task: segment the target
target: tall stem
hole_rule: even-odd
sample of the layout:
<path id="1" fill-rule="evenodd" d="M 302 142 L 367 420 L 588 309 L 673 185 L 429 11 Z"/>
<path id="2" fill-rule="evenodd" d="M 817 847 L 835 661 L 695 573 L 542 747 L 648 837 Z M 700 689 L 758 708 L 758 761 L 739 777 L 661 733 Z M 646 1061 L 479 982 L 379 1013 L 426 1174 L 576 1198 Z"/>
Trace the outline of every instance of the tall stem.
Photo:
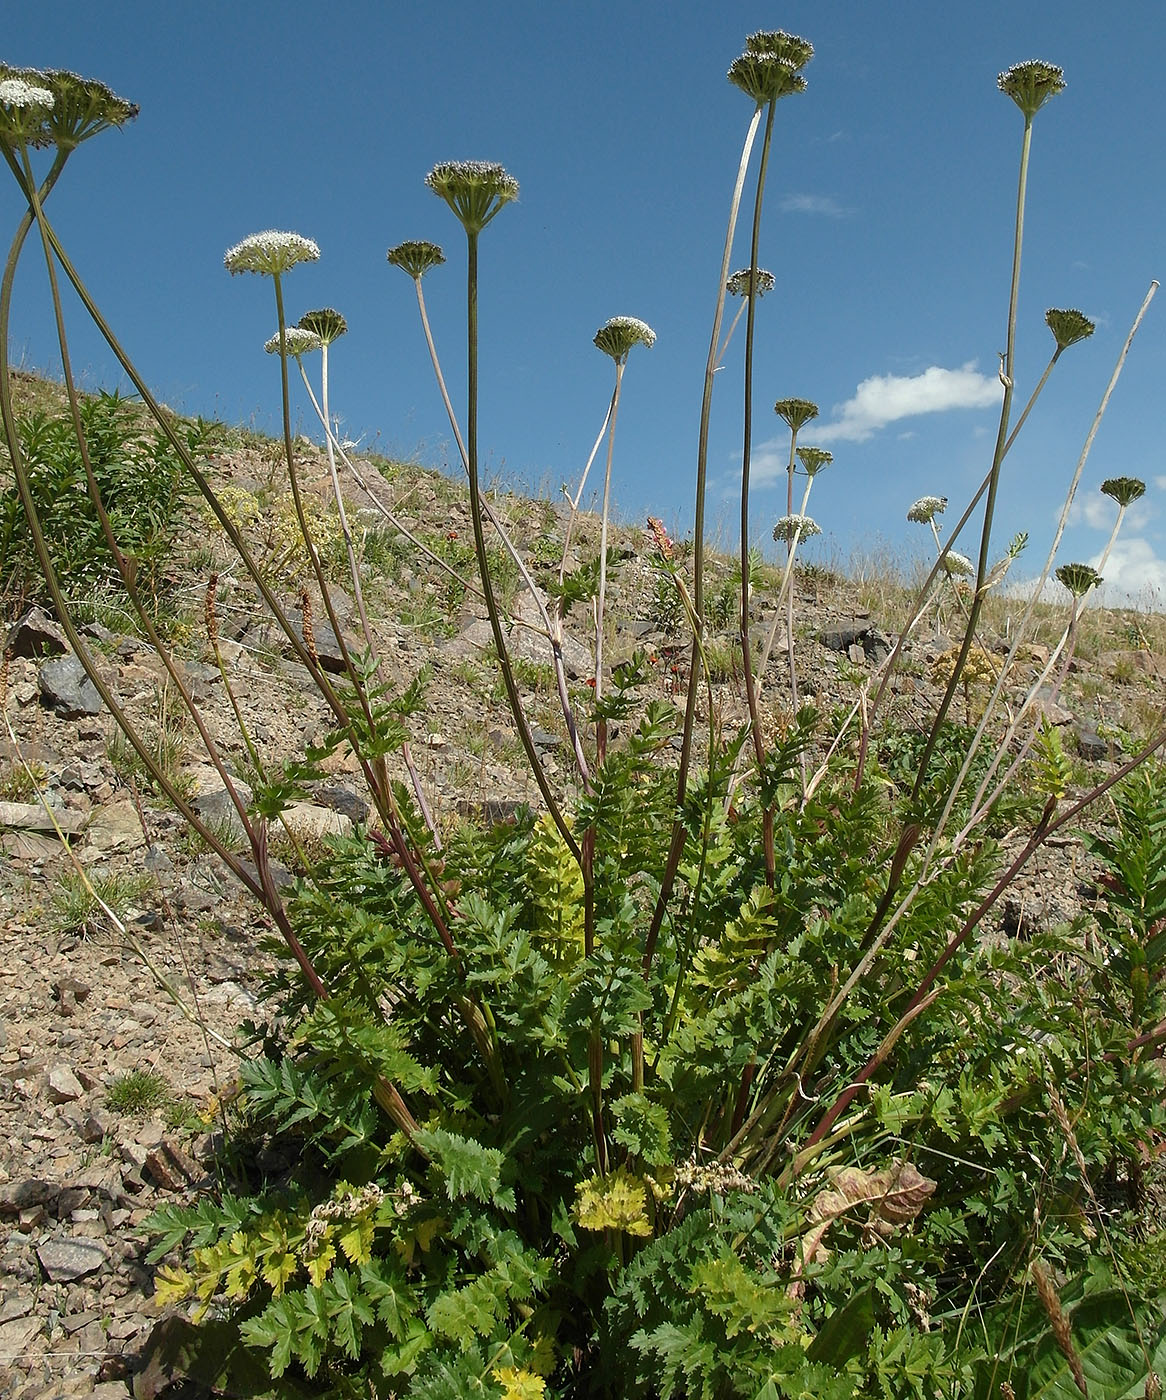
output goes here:
<path id="1" fill-rule="evenodd" d="M 712 397 L 733 241 L 744 183 L 762 112 L 760 104 L 752 116 L 746 135 L 732 193 L 703 389 L 697 456 L 697 475 L 694 521 L 694 587 L 693 592 L 694 630 L 698 634 L 703 625 L 703 591 L 704 533 L 708 446 Z M 673 825 L 669 850 L 651 923 L 646 937 L 643 958 L 644 976 L 648 975 L 684 846 L 685 828 L 678 819 Z M 677 808 L 681 807 L 686 796 L 693 738 L 700 659 L 701 637 L 694 637 L 677 778 Z"/>
<path id="2" fill-rule="evenodd" d="M 585 790 L 590 791 L 590 775 L 569 694 L 562 650 L 562 634 L 561 617 L 558 613 L 552 619 L 526 563 L 488 501 L 482 500 L 482 507 L 516 566 L 543 622 L 550 647 L 560 705 Z M 469 457 L 440 363 L 427 312 L 421 280 L 418 276 L 414 281 L 420 317 L 433 369 L 464 469 L 469 474 Z"/>
<path id="3" fill-rule="evenodd" d="M 617 360 L 615 384 L 608 421 L 607 449 L 601 519 L 599 573 L 596 605 L 595 694 L 597 702 L 603 697 L 603 655 L 607 570 L 607 546 L 610 506 L 610 494 L 615 432 L 622 379 L 626 361 L 625 357 Z M 601 717 L 596 726 L 597 764 L 602 764 L 606 754 L 606 723 Z"/>
<path id="4" fill-rule="evenodd" d="M 467 227 L 468 259 L 467 284 L 467 391 L 466 466 L 468 475 L 472 526 L 484 600 L 507 698 L 531 771 L 552 819 L 584 875 L 585 886 L 589 887 L 589 874 L 578 843 L 551 790 L 522 708 L 488 565 L 483 524 L 483 504 L 480 490 L 477 434 L 478 416 L 478 232 Z"/>
<path id="5" fill-rule="evenodd" d="M 740 569 L 741 577 L 740 618 L 743 676 L 755 756 L 759 766 L 763 764 L 765 753 L 750 653 L 749 518 L 751 462 L 754 353 L 757 292 L 756 282 L 763 197 L 776 105 L 772 99 L 768 106 L 754 202 L 750 258 L 750 279 L 747 293 L 745 353 L 744 357 L 742 474 L 740 510 Z M 765 845 L 767 883 L 772 886 L 775 873 L 771 831 Z"/>
<path id="6" fill-rule="evenodd" d="M 961 677 L 965 662 L 972 645 L 984 597 L 983 585 L 988 572 L 991 534 L 1001 467 L 1009 441 L 1008 430 L 1014 386 L 1015 334 L 1019 289 L 1027 177 L 1032 133 L 1032 117 L 1026 115 L 1017 192 L 1013 254 L 1006 343 L 1001 374 L 1004 390 L 997 437 L 988 484 L 974 594 L 960 651 L 932 726 L 920 761 L 912 796 L 917 798 L 922 789 L 935 745 Z"/>

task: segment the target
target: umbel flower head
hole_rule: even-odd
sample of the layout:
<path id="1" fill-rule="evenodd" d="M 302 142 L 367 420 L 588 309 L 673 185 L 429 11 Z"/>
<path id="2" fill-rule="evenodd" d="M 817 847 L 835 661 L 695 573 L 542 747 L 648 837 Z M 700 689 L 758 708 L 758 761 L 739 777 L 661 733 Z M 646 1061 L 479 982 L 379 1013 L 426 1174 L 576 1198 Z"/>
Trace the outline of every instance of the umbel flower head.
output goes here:
<path id="1" fill-rule="evenodd" d="M 1096 325 L 1079 310 L 1049 308 L 1045 314 L 1045 320 L 1056 341 L 1058 352 L 1093 335 Z"/>
<path id="2" fill-rule="evenodd" d="M 969 557 L 956 551 L 948 550 L 944 555 L 942 561 L 942 567 L 949 578 L 969 578 L 974 575 L 975 569 Z"/>
<path id="3" fill-rule="evenodd" d="M 760 106 L 789 94 L 805 91 L 806 83 L 792 63 L 771 53 L 747 51 L 731 63 L 727 76 L 730 82 L 748 95 Z"/>
<path id="4" fill-rule="evenodd" d="M 104 130 L 121 127 L 138 116 L 139 106 L 117 95 L 106 85 L 98 80 L 85 78 L 66 70 L 49 70 L 47 76 L 55 98 L 53 109 L 46 122 L 46 130 L 49 140 L 63 150 L 70 150 Z"/>
<path id="5" fill-rule="evenodd" d="M 944 512 L 948 503 L 948 498 L 928 495 L 917 499 L 909 508 L 906 517 L 909 522 L 916 523 L 929 523 Z"/>
<path id="6" fill-rule="evenodd" d="M 1080 598 L 1104 581 L 1094 568 L 1082 563 L 1070 563 L 1056 568 L 1056 578 L 1076 598 Z"/>
<path id="7" fill-rule="evenodd" d="M 821 529 L 811 517 L 801 514 L 792 514 L 781 517 L 774 526 L 773 538 L 777 541 L 789 544 L 796 538 L 803 540 L 822 534 Z"/>
<path id="8" fill-rule="evenodd" d="M 813 45 L 809 41 L 781 30 L 774 31 L 759 31 L 749 35 L 746 40 L 746 52 L 772 55 L 790 64 L 796 71 L 800 71 L 810 60 L 814 53 Z"/>
<path id="9" fill-rule="evenodd" d="M 93 79 L 86 79 L 66 70 L 49 69 L 42 71 L 13 68 L 0 64 L 0 80 L 19 80 L 49 91 L 53 99 L 48 109 L 42 109 L 40 123 L 35 133 L 27 138 L 29 144 L 39 146 L 56 145 L 67 152 L 102 130 L 121 126 L 138 115 L 138 106 L 117 95 L 103 83 Z M 0 121 L 0 141 L 5 138 Z"/>
<path id="10" fill-rule="evenodd" d="M 810 401 L 797 398 L 790 398 L 777 401 L 774 406 L 775 413 L 784 420 L 793 432 L 797 432 L 806 423 L 817 417 L 819 412 L 818 406 Z"/>
<path id="11" fill-rule="evenodd" d="M 1064 90 L 1065 83 L 1061 67 L 1039 60 L 1031 60 L 1016 64 L 998 75 L 998 88 L 1015 102 L 1028 120 L 1052 97 Z"/>
<path id="12" fill-rule="evenodd" d="M 313 332 L 300 326 L 285 327 L 284 336 L 287 353 L 297 359 L 302 355 L 320 348 L 322 342 L 319 336 Z M 280 350 L 280 337 L 278 332 L 267 340 L 264 347 L 268 354 L 278 354 Z"/>
<path id="13" fill-rule="evenodd" d="M 430 268 L 443 264 L 446 260 L 443 252 L 439 245 L 423 240 L 411 240 L 400 243 L 387 251 L 387 260 L 390 264 L 400 268 L 418 282 Z"/>
<path id="14" fill-rule="evenodd" d="M 834 461 L 832 453 L 827 450 L 810 446 L 797 448 L 797 456 L 806 475 L 812 478 L 822 469 Z"/>
<path id="15" fill-rule="evenodd" d="M 1130 477 L 1118 477 L 1105 480 L 1100 488 L 1103 493 L 1113 499 L 1124 509 L 1142 497 L 1145 493 L 1146 487 L 1144 482 L 1139 479 Z"/>
<path id="16" fill-rule="evenodd" d="M 752 287 L 758 299 L 773 290 L 776 284 L 775 275 L 771 272 L 761 268 L 756 269 L 755 277 L 751 275 L 751 269 L 744 268 L 735 272 L 727 279 L 726 290 L 730 295 L 739 296 L 749 295 Z"/>
<path id="17" fill-rule="evenodd" d="M 344 315 L 331 308 L 323 308 L 305 313 L 298 321 L 297 328 L 315 335 L 321 345 L 329 345 L 346 333 L 348 328 Z"/>
<path id="18" fill-rule="evenodd" d="M 12 150 L 27 144 L 35 146 L 46 144 L 45 120 L 55 101 L 52 91 L 44 84 L 48 79 L 32 70 L 23 75 L 0 78 L 0 141 Z"/>
<path id="19" fill-rule="evenodd" d="M 268 230 L 250 236 L 227 250 L 224 256 L 224 264 L 232 275 L 247 272 L 278 276 L 298 263 L 319 260 L 321 250 L 314 241 L 292 232 Z"/>
<path id="20" fill-rule="evenodd" d="M 594 343 L 602 352 L 610 356 L 617 362 L 625 361 L 632 348 L 639 343 L 650 349 L 655 344 L 656 334 L 647 323 L 637 318 L 628 316 L 616 316 L 608 320 L 595 334 Z"/>
<path id="21" fill-rule="evenodd" d="M 436 194 L 443 198 L 469 233 L 479 233 L 504 205 L 516 199 L 519 192 L 518 182 L 499 164 L 481 161 L 441 162 L 426 175 L 425 184 Z"/>

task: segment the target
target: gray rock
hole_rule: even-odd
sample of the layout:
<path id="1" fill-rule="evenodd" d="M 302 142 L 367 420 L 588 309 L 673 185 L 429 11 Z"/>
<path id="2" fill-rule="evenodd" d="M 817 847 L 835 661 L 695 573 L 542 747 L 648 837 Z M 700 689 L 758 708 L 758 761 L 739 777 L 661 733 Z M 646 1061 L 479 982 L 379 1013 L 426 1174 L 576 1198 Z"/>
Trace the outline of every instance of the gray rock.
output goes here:
<path id="1" fill-rule="evenodd" d="M 1107 741 L 1103 739 L 1095 732 L 1085 728 L 1080 728 L 1077 732 L 1077 741 L 1078 751 L 1081 757 L 1088 761 L 1094 762 L 1103 761 L 1108 758 L 1110 747 Z"/>
<path id="2" fill-rule="evenodd" d="M 91 820 L 86 833 L 90 846 L 107 854 L 136 850 L 146 844 L 140 820 L 134 802 L 129 798 L 103 807 Z"/>
<path id="3" fill-rule="evenodd" d="M 269 858 L 268 863 L 276 891 L 281 893 L 295 885 L 295 876 L 289 869 L 276 860 Z M 250 859 L 240 859 L 240 865 L 255 881 L 259 879 L 257 868 Z"/>
<path id="4" fill-rule="evenodd" d="M 333 629 L 329 624 L 325 615 L 313 615 L 312 632 L 316 653 L 321 669 L 337 675 L 344 672 L 344 662 L 340 644 Z M 302 613 L 297 609 L 289 609 L 287 615 L 299 640 L 304 643 Z M 361 643 L 354 639 L 345 637 L 345 645 L 350 655 L 361 649 Z M 294 656 L 291 646 L 285 639 L 285 652 Z"/>
<path id="5" fill-rule="evenodd" d="M 868 620 L 856 618 L 852 621 L 821 630 L 817 635 L 817 640 L 829 649 L 847 654 L 851 660 L 877 665 L 889 655 L 892 643 Z M 863 655 L 859 659 L 855 647 L 861 647 Z"/>
<path id="6" fill-rule="evenodd" d="M 37 1257 L 51 1282 L 69 1282 L 100 1270 L 108 1262 L 109 1254 L 105 1246 L 99 1241 L 82 1237 L 51 1237 L 37 1249 Z"/>
<path id="7" fill-rule="evenodd" d="M 42 703 L 64 719 L 73 719 L 95 716 L 101 712 L 103 705 L 100 695 L 78 660 L 72 654 L 46 661 L 39 670 L 38 681 Z"/>
<path id="8" fill-rule="evenodd" d="M 41 1321 L 37 1318 L 27 1316 L 0 1324 L 0 1354 L 6 1363 L 11 1359 L 17 1358 L 41 1331 Z"/>
<path id="9" fill-rule="evenodd" d="M 63 630 L 47 613 L 38 607 L 31 607 L 8 630 L 4 649 L 11 657 L 30 658 L 59 656 L 68 653 L 68 644 Z"/>
<path id="10" fill-rule="evenodd" d="M 225 789 L 221 788 L 216 791 L 206 793 L 193 798 L 191 805 L 196 814 L 211 827 L 229 834 L 230 841 L 243 841 L 246 837 L 246 831 L 235 804 Z M 250 794 L 245 785 L 239 785 L 239 794 L 244 802 L 249 800 Z"/>
<path id="11" fill-rule="evenodd" d="M 72 1102 L 83 1097 L 85 1092 L 70 1066 L 63 1064 L 56 1064 L 48 1070 L 46 1078 L 48 1094 L 51 1101 L 58 1104 Z"/>
<path id="12" fill-rule="evenodd" d="M 316 802 L 319 806 L 328 808 L 346 817 L 354 824 L 361 824 L 367 820 L 371 805 L 362 797 L 339 784 L 333 783 L 323 783 L 316 788 L 313 794 Z"/>
<path id="13" fill-rule="evenodd" d="M 1057 727 L 1071 724 L 1074 719 L 1073 713 L 1057 700 L 1051 687 L 1041 687 L 1036 694 L 1033 706 L 1033 714 L 1038 719 L 1042 717 L 1050 724 Z"/>
<path id="14" fill-rule="evenodd" d="M 37 1178 L 30 1177 L 21 1180 L 0 1185 L 0 1215 L 15 1215 L 23 1211 L 55 1201 L 60 1189 L 59 1185 Z"/>

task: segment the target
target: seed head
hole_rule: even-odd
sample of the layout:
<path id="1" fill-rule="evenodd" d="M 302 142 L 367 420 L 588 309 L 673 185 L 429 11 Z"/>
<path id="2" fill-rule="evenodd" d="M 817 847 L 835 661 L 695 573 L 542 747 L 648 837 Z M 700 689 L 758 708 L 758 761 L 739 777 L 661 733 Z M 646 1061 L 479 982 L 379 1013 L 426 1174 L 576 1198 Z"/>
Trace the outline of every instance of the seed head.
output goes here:
<path id="1" fill-rule="evenodd" d="M 773 530 L 773 538 L 777 541 L 791 544 L 796 539 L 804 540 L 822 533 L 820 527 L 811 517 L 801 514 L 793 514 L 780 517 Z"/>
<path id="2" fill-rule="evenodd" d="M 648 516 L 647 522 L 658 551 L 663 559 L 667 561 L 673 560 L 675 553 L 675 547 L 662 522 L 659 518 Z"/>
<path id="3" fill-rule="evenodd" d="M 1056 341 L 1058 351 L 1062 351 L 1072 345 L 1091 336 L 1095 329 L 1095 324 L 1080 311 L 1073 309 L 1060 309 L 1050 308 L 1045 315 L 1046 322 Z"/>
<path id="4" fill-rule="evenodd" d="M 748 95 L 760 106 L 789 94 L 805 91 L 806 83 L 793 64 L 771 53 L 746 51 L 731 63 L 727 76 L 730 82 Z"/>
<path id="5" fill-rule="evenodd" d="M 342 314 L 330 307 L 306 312 L 298 321 L 297 328 L 315 335 L 320 345 L 329 345 L 347 332 L 347 323 Z"/>
<path id="6" fill-rule="evenodd" d="M 810 401 L 796 398 L 790 398 L 777 401 L 774 406 L 775 413 L 784 420 L 793 432 L 797 432 L 804 425 L 818 416 L 819 412 L 818 406 Z"/>
<path id="7" fill-rule="evenodd" d="M 298 263 L 319 260 L 321 250 L 314 241 L 292 232 L 269 230 L 249 236 L 226 251 L 223 262 L 231 274 L 250 272 L 268 275 L 280 275 Z"/>
<path id="8" fill-rule="evenodd" d="M 726 283 L 726 290 L 732 296 L 747 296 L 752 286 L 758 298 L 773 290 L 776 284 L 774 274 L 768 270 L 757 268 L 754 280 L 748 267 L 731 274 Z"/>
<path id="9" fill-rule="evenodd" d="M 519 192 L 518 182 L 499 164 L 481 161 L 441 162 L 426 175 L 425 184 L 436 194 L 444 199 L 468 233 L 479 233 L 504 205 L 516 199 Z"/>
<path id="10" fill-rule="evenodd" d="M 756 32 L 748 36 L 746 42 L 746 51 L 757 54 L 769 54 L 790 64 L 796 71 L 800 71 L 810 60 L 814 53 L 813 45 L 809 41 L 781 30 Z"/>
<path id="11" fill-rule="evenodd" d="M 1056 568 L 1056 577 L 1076 599 L 1083 597 L 1092 589 L 1100 585 L 1104 580 L 1092 566 L 1081 563 L 1070 563 Z"/>
<path id="12" fill-rule="evenodd" d="M 400 243 L 387 251 L 387 262 L 402 269 L 418 282 L 429 269 L 445 262 L 445 257 L 440 246 L 428 241 L 413 240 Z"/>
<path id="13" fill-rule="evenodd" d="M 949 498 L 929 495 L 918 499 L 910 506 L 906 517 L 909 522 L 916 523 L 930 523 L 937 515 L 941 515 L 945 511 Z"/>
<path id="14" fill-rule="evenodd" d="M 320 336 L 300 326 L 285 327 L 284 337 L 287 354 L 297 359 L 304 354 L 320 348 L 322 343 Z M 280 337 L 278 333 L 266 341 L 264 348 L 268 354 L 280 354 Z"/>
<path id="15" fill-rule="evenodd" d="M 1064 90 L 1065 84 L 1062 68 L 1040 60 L 1031 60 L 1016 64 L 998 75 L 998 88 L 1015 102 L 1028 120 L 1052 97 Z"/>
<path id="16" fill-rule="evenodd" d="M 617 316 L 610 319 L 598 330 L 593 339 L 597 348 L 617 362 L 625 362 L 630 351 L 638 343 L 650 349 L 655 343 L 657 333 L 645 322 L 632 316 Z"/>
<path id="17" fill-rule="evenodd" d="M 971 560 L 966 555 L 949 549 L 944 555 L 942 561 L 942 567 L 949 578 L 969 578 L 974 576 L 975 570 Z"/>
<path id="18" fill-rule="evenodd" d="M 812 478 L 822 469 L 834 461 L 832 453 L 826 450 L 811 446 L 797 449 L 797 456 L 807 476 Z"/>
<path id="19" fill-rule="evenodd" d="M 1100 488 L 1102 492 L 1116 501 L 1123 509 L 1139 499 L 1145 494 L 1146 488 L 1145 483 L 1139 479 L 1130 477 L 1110 478 L 1103 482 Z"/>

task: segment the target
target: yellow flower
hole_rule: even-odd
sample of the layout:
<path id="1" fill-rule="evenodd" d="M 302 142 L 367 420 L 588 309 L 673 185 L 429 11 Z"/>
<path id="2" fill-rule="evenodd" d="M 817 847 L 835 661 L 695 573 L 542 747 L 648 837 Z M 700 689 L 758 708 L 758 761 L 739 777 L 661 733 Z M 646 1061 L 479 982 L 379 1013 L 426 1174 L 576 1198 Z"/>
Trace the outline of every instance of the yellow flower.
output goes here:
<path id="1" fill-rule="evenodd" d="M 503 1400 L 540 1400 L 545 1394 L 546 1384 L 543 1378 L 524 1368 L 498 1367 L 491 1372 L 493 1380 L 502 1387 Z"/>

